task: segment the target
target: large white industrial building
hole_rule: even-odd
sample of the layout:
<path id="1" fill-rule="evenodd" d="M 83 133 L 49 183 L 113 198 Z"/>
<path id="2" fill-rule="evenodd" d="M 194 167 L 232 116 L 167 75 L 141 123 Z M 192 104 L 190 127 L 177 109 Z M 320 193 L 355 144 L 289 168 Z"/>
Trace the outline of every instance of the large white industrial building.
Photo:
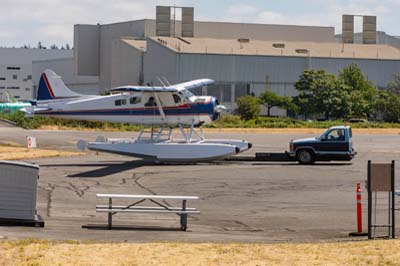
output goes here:
<path id="1" fill-rule="evenodd" d="M 172 21 L 170 7 L 157 7 L 157 20 L 148 19 L 104 25 L 74 25 L 74 60 L 43 61 L 34 63 L 34 81 L 44 68 L 52 68 L 64 78 L 70 86 L 84 93 L 99 93 L 111 87 L 126 85 L 160 84 L 159 77 L 165 77 L 171 84 L 198 78 L 213 78 L 217 84 L 194 91 L 198 94 L 216 95 L 224 104 L 234 109 L 236 98 L 248 94 L 256 95 L 266 90 L 272 90 L 281 95 L 295 95 L 294 83 L 305 69 L 322 69 L 335 74 L 346 66 L 352 63 L 358 64 L 367 78 L 377 86 L 383 88 L 393 79 L 393 75 L 400 72 L 400 54 L 398 38 L 376 31 L 376 18 L 368 16 L 363 19 L 363 34 L 354 34 L 354 16 L 343 15 L 343 35 L 335 35 L 335 29 L 330 27 L 213 22 L 198 22 L 193 19 L 193 8 L 183 8 L 182 13 L 182 21 Z M 84 75 L 83 82 L 78 79 Z M 284 114 L 284 112 L 275 112 L 275 114 Z"/>
<path id="2" fill-rule="evenodd" d="M 50 60 L 54 58 L 72 58 L 73 54 L 72 50 L 42 49 L 14 48 L 0 48 L 0 101 L 3 100 L 6 92 L 11 96 L 17 100 L 31 100 L 34 94 L 32 66 L 32 62 L 35 60 Z"/>

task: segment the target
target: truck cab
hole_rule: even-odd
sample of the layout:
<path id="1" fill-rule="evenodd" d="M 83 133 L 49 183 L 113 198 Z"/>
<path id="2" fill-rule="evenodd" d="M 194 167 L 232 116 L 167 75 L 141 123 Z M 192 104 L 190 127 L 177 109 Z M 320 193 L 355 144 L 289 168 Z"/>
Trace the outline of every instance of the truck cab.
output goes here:
<path id="1" fill-rule="evenodd" d="M 298 161 L 303 164 L 311 164 L 317 161 L 329 161 L 333 160 L 346 161 L 350 161 L 356 154 L 353 148 L 352 139 L 352 131 L 350 126 L 334 126 L 326 130 L 320 137 L 292 140 L 290 143 L 290 149 L 287 153 L 290 157 Z"/>

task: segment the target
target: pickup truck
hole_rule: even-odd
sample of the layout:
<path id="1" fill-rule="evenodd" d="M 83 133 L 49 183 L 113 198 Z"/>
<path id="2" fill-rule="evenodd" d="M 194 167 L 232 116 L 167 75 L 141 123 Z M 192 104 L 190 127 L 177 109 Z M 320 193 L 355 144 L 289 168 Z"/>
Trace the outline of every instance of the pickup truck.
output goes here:
<path id="1" fill-rule="evenodd" d="M 292 159 L 297 161 L 302 164 L 311 164 L 317 161 L 329 161 L 333 160 L 346 161 L 350 161 L 356 155 L 352 143 L 352 131 L 350 126 L 336 126 L 328 128 L 320 137 L 302 139 L 292 140 L 290 143 L 290 150 L 285 153 Z"/>

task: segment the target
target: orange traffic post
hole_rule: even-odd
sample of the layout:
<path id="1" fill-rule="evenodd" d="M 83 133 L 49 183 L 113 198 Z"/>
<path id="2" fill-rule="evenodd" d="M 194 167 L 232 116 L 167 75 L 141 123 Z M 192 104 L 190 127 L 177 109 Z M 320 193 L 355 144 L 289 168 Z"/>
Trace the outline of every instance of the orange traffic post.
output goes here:
<path id="1" fill-rule="evenodd" d="M 348 235 L 352 236 L 365 236 L 368 234 L 362 232 L 362 202 L 361 187 L 361 183 L 359 182 L 357 182 L 356 193 L 356 197 L 357 215 L 357 232 L 353 232 Z"/>
<path id="2" fill-rule="evenodd" d="M 361 185 L 359 181 L 357 184 L 357 194 L 356 198 L 357 202 L 357 231 L 358 233 L 362 233 L 362 206 Z"/>

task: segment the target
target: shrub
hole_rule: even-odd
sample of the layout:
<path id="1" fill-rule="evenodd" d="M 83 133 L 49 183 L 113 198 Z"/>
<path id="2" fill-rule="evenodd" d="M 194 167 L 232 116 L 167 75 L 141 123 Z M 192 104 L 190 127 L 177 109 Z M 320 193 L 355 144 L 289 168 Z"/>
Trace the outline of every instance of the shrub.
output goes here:
<path id="1" fill-rule="evenodd" d="M 252 96 L 248 95 L 250 96 L 245 96 L 238 98 L 237 103 L 238 109 L 237 107 L 237 112 L 239 115 L 241 119 L 246 120 L 254 119 L 258 117 L 261 111 L 258 99 L 256 97 Z"/>

